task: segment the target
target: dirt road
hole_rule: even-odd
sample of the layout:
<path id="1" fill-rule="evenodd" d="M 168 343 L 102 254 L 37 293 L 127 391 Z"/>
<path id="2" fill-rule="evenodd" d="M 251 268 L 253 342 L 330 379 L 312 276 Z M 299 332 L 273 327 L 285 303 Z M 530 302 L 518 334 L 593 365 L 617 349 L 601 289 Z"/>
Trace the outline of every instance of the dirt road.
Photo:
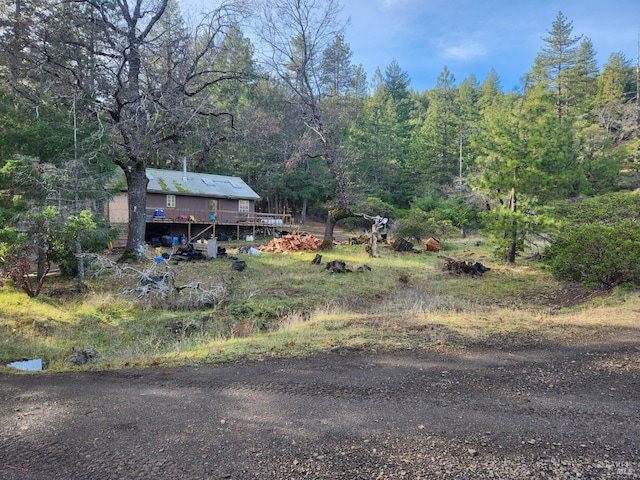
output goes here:
<path id="1" fill-rule="evenodd" d="M 274 359 L 261 362 L 188 368 L 0 376 L 0 479 L 313 479 L 548 478 L 640 478 L 640 345 L 636 339 L 620 334 L 625 339 L 578 347 L 550 347 L 510 352 L 498 350 L 423 352 L 391 352 L 337 351 L 303 359 Z"/>

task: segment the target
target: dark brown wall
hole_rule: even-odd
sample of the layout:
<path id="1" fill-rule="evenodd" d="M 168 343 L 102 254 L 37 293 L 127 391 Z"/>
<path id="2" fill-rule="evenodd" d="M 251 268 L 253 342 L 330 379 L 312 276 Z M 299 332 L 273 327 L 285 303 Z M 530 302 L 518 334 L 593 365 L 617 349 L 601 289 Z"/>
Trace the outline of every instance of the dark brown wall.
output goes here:
<path id="1" fill-rule="evenodd" d="M 191 196 L 176 195 L 176 204 L 175 209 L 166 207 L 166 194 L 148 193 L 146 202 L 147 206 L 147 214 L 152 215 L 156 209 L 162 209 L 165 217 L 173 218 L 184 215 L 188 216 L 193 215 L 199 220 L 209 221 L 209 202 L 210 198 Z M 218 202 L 218 211 L 238 212 L 238 200 L 228 199 L 216 199 Z M 254 200 L 249 201 L 249 210 L 251 213 L 254 209 Z"/>

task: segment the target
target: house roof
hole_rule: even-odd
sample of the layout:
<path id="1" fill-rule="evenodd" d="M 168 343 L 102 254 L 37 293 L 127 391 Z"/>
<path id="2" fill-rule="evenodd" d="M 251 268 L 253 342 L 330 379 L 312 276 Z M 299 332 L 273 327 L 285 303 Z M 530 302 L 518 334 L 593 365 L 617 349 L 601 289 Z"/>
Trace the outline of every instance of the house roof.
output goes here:
<path id="1" fill-rule="evenodd" d="M 259 200 L 261 197 L 239 177 L 235 177 L 200 173 L 178 171 L 147 168 L 146 172 L 148 180 L 147 192 L 207 197 L 236 199 Z"/>

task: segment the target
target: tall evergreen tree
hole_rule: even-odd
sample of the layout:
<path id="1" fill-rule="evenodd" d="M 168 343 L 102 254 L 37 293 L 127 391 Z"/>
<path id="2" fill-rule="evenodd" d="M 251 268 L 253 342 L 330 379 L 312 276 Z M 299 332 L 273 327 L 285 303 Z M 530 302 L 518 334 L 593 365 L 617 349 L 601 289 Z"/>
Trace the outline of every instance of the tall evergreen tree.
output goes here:
<path id="1" fill-rule="evenodd" d="M 362 64 L 354 66 L 353 79 L 353 84 L 352 86 L 353 90 L 350 94 L 350 96 L 361 99 L 365 98 L 368 94 L 368 84 L 367 75 Z"/>
<path id="2" fill-rule="evenodd" d="M 606 64 L 604 65 L 603 70 L 597 81 L 597 91 L 596 100 L 597 104 L 604 105 L 614 103 L 622 104 L 632 98 L 634 91 L 634 73 L 630 63 L 622 52 L 615 52 L 610 55 Z"/>
<path id="3" fill-rule="evenodd" d="M 457 109 L 459 118 L 458 129 L 458 144 L 459 148 L 458 165 L 458 177 L 455 183 L 461 192 L 465 185 L 465 178 L 468 173 L 468 167 L 473 165 L 472 159 L 476 157 L 471 140 L 472 136 L 476 134 L 480 117 L 480 108 L 479 104 L 480 94 L 480 88 L 475 76 L 471 75 L 461 83 L 458 90 Z"/>
<path id="4" fill-rule="evenodd" d="M 398 116 L 398 121 L 404 123 L 408 122 L 410 116 L 411 106 L 409 91 L 410 78 L 407 72 L 402 70 L 400 66 L 396 60 L 392 60 L 385 70 L 383 80 L 385 89 L 389 93 L 395 104 Z"/>
<path id="5" fill-rule="evenodd" d="M 598 77 L 597 94 L 595 99 L 597 120 L 600 126 L 606 130 L 617 143 L 628 139 L 637 132 L 637 106 L 633 100 L 635 96 L 634 71 L 623 54 L 618 52 L 611 54 L 607 62 L 604 66 L 602 74 Z"/>
<path id="6" fill-rule="evenodd" d="M 494 68 L 491 68 L 480 88 L 480 95 L 478 99 L 478 105 L 482 113 L 492 105 L 496 98 L 500 97 L 502 94 L 502 90 L 499 77 Z"/>
<path id="7" fill-rule="evenodd" d="M 388 203 L 394 202 L 394 191 L 397 187 L 397 176 L 400 160 L 403 154 L 402 127 L 397 117 L 397 113 L 393 99 L 381 82 L 372 96 L 365 99 L 362 110 L 349 130 L 349 145 L 351 162 L 350 171 L 352 188 L 357 191 L 360 196 L 372 196 L 377 197 Z"/>
<path id="8" fill-rule="evenodd" d="M 576 54 L 576 61 L 573 67 L 567 72 L 569 93 L 569 106 L 572 110 L 574 115 L 583 117 L 592 113 L 595 95 L 597 88 L 597 80 L 599 73 L 595 51 L 592 43 L 590 39 L 585 36 L 579 44 Z"/>
<path id="9" fill-rule="evenodd" d="M 349 96 L 354 90 L 354 81 L 355 69 L 351 62 L 352 52 L 349 44 L 345 43 L 344 36 L 342 33 L 338 33 L 335 37 L 333 42 L 326 47 L 323 52 L 320 67 L 321 82 L 324 96 Z"/>
<path id="10" fill-rule="evenodd" d="M 573 22 L 569 21 L 560 11 L 548 32 L 548 36 L 542 38 L 545 44 L 536 57 L 530 77 L 536 84 L 540 84 L 553 90 L 555 94 L 557 117 L 561 120 L 563 116 L 567 114 L 570 102 L 570 78 L 568 72 L 576 66 L 578 52 L 577 45 L 582 36 L 573 36 Z"/>
<path id="11" fill-rule="evenodd" d="M 515 262 L 517 253 L 523 249 L 525 240 L 544 225 L 544 218 L 537 210 L 551 200 L 570 197 L 585 191 L 586 185 L 584 174 L 579 162 L 573 128 L 569 122 L 561 122 L 556 115 L 554 94 L 539 86 L 528 91 L 525 96 L 508 95 L 503 102 L 496 102 L 492 108 L 497 109 L 487 119 L 488 129 L 476 137 L 481 154 L 477 159 L 477 174 L 473 183 L 491 200 L 487 229 L 495 234 L 500 243 L 506 261 Z"/>
<path id="12" fill-rule="evenodd" d="M 455 84 L 455 77 L 445 66 L 438 78 L 435 88 L 427 93 L 429 100 L 429 104 L 424 124 L 414 135 L 411 142 L 411 163 L 417 178 L 421 178 L 421 183 L 433 186 L 452 186 L 459 173 L 459 167 L 460 119 L 458 107 L 458 89 Z"/>

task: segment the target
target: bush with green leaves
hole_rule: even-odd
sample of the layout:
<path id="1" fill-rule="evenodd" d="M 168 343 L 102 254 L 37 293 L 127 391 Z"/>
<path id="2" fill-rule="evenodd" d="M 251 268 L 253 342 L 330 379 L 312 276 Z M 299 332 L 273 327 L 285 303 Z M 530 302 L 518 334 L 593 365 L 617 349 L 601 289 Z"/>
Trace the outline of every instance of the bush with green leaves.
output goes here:
<path id="1" fill-rule="evenodd" d="M 400 227 L 397 232 L 396 236 L 416 239 L 418 242 L 429 237 L 433 237 L 442 242 L 452 234 L 454 229 L 449 220 L 442 219 L 436 212 L 426 212 L 418 208 L 411 208 L 406 216 L 400 220 Z"/>
<path id="2" fill-rule="evenodd" d="M 77 215 L 72 215 L 63 220 L 57 207 L 50 206 L 39 212 L 30 216 L 30 229 L 28 233 L 18 233 L 12 228 L 0 228 L 0 278 L 9 278 L 30 297 L 37 297 L 43 287 L 47 274 L 50 270 L 52 262 L 58 262 L 62 268 L 70 271 L 74 268 L 79 272 L 78 263 L 87 243 L 95 244 L 96 223 L 90 211 L 84 210 Z M 43 266 L 34 278 L 31 274 L 37 259 L 39 265 L 41 258 Z"/>
<path id="3" fill-rule="evenodd" d="M 418 209 L 441 222 L 445 222 L 459 229 L 464 234 L 467 230 L 480 228 L 482 222 L 481 215 L 481 208 L 469 198 L 461 194 L 457 194 L 446 197 L 432 190 L 427 190 L 423 195 L 414 199 L 411 205 L 412 209 Z"/>
<path id="4" fill-rule="evenodd" d="M 74 277 L 78 275 L 79 260 L 77 254 L 76 247 L 76 243 L 79 239 L 83 252 L 100 252 L 106 249 L 111 241 L 116 239 L 118 234 L 118 230 L 110 227 L 108 220 L 101 218 L 95 218 L 87 211 L 83 211 L 77 216 L 70 216 L 67 220 L 65 225 L 60 228 L 56 240 L 56 246 L 52 260 L 59 264 L 61 275 L 68 277 Z"/>
<path id="5" fill-rule="evenodd" d="M 567 220 L 545 252 L 546 261 L 557 279 L 580 282 L 587 286 L 609 289 L 620 285 L 631 286 L 640 286 L 640 230 L 638 226 L 640 219 L 640 193 L 617 193 L 586 200 L 578 205 L 572 206 L 567 213 Z"/>

